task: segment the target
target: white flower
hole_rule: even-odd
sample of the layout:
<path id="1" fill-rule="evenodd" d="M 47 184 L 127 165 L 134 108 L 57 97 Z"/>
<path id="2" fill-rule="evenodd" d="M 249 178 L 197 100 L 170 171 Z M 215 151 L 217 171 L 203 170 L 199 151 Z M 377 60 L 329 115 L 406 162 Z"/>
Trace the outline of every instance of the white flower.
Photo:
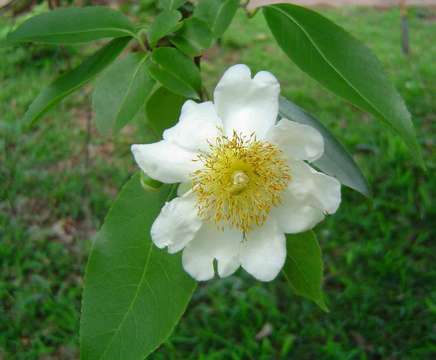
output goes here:
<path id="1" fill-rule="evenodd" d="M 278 111 L 279 82 L 270 72 L 262 71 L 251 77 L 250 69 L 244 65 L 235 65 L 227 70 L 215 89 L 213 102 L 196 103 L 189 100 L 184 104 L 177 124 L 163 133 L 163 140 L 155 143 L 131 146 L 137 163 L 148 176 L 165 183 L 180 183 L 178 197 L 165 204 L 151 228 L 152 241 L 160 248 L 167 247 L 170 254 L 183 250 L 183 267 L 194 278 L 201 281 L 214 278 L 214 260 L 219 277 L 229 276 L 241 266 L 256 278 L 263 281 L 269 281 L 275 278 L 283 266 L 286 258 L 285 233 L 299 233 L 310 229 L 323 220 L 325 214 L 335 213 L 341 200 L 340 184 L 336 179 L 315 170 L 304 161 L 315 161 L 323 154 L 324 146 L 322 135 L 312 127 L 283 119 L 276 123 Z"/>

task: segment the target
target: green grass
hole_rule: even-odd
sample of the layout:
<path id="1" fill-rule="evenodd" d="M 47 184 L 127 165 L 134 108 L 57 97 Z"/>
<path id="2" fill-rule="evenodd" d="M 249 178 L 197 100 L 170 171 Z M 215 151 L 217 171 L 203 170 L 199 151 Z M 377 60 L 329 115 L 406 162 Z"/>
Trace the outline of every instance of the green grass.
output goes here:
<path id="1" fill-rule="evenodd" d="M 225 67 L 243 61 L 255 71 L 265 69 L 274 72 L 281 81 L 283 94 L 318 117 L 343 141 L 365 173 L 372 187 L 373 199 L 369 200 L 347 189 L 343 190 L 343 202 L 339 212 L 317 227 L 325 264 L 325 288 L 331 313 L 326 314 L 308 301 L 293 295 L 283 278 L 268 284 L 259 283 L 241 271 L 228 279 L 211 281 L 200 285 L 186 313 L 173 335 L 151 358 L 158 359 L 428 359 L 436 357 L 436 309 L 435 230 L 436 208 L 434 204 L 436 184 L 434 174 L 436 163 L 434 148 L 436 129 L 434 89 L 436 48 L 434 40 L 434 15 L 427 10 L 412 10 L 410 14 L 411 56 L 407 58 L 401 54 L 398 10 L 345 9 L 320 11 L 340 24 L 364 42 L 378 55 L 412 112 L 428 169 L 427 174 L 418 168 L 402 142 L 377 121 L 329 93 L 291 64 L 272 41 L 261 14 L 250 20 L 240 14 L 223 39 L 222 47 L 210 50 L 203 66 L 206 86 L 211 90 Z M 79 61 L 83 48 L 68 48 L 64 51 L 44 46 L 28 46 L 14 49 L 0 48 L 0 182 L 0 359 L 76 359 L 78 355 L 78 332 L 82 278 L 91 237 L 99 227 L 118 189 L 135 169 L 129 150 L 129 144 L 146 139 L 147 135 L 142 116 L 137 119 L 137 126 L 128 128 L 115 139 L 101 138 L 91 121 L 92 133 L 87 152 L 87 126 L 90 115 L 89 87 L 72 96 L 45 117 L 30 131 L 22 130 L 19 119 L 40 88 L 58 73 Z M 273 328 L 270 335 L 258 340 L 255 336 L 268 323 Z M 0 31 L 6 25 L 0 21 Z"/>

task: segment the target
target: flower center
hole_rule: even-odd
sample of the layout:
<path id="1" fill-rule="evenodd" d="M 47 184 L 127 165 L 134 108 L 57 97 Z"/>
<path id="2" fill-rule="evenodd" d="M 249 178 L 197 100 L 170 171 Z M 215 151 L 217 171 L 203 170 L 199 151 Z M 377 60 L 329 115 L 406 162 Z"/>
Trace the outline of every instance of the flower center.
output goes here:
<path id="1" fill-rule="evenodd" d="M 282 191 L 286 188 L 288 183 L 291 179 L 288 166 L 281 151 L 275 146 L 267 142 L 257 140 L 254 135 L 247 138 L 234 133 L 231 138 L 224 136 L 219 137 L 214 145 L 210 145 L 210 152 L 206 154 L 200 154 L 198 158 L 203 164 L 203 168 L 192 173 L 193 189 L 197 196 L 197 205 L 199 216 L 206 220 L 212 220 L 220 227 L 229 225 L 238 229 L 245 233 L 251 230 L 254 225 L 259 226 L 263 224 L 272 208 L 280 204 Z"/>
<path id="2" fill-rule="evenodd" d="M 230 190 L 230 192 L 234 195 L 236 195 L 242 192 L 247 186 L 249 182 L 249 178 L 247 174 L 245 172 L 241 171 L 235 171 L 233 174 L 233 184 Z"/>

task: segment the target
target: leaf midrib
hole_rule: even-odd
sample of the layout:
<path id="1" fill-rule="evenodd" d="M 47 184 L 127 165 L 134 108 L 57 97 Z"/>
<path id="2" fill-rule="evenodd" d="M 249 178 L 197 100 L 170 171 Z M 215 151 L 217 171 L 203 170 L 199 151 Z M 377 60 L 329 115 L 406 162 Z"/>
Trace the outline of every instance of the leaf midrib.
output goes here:
<path id="1" fill-rule="evenodd" d="M 213 22 L 211 28 L 214 34 L 216 33 L 216 29 L 215 27 L 220 16 L 224 7 L 228 2 L 229 1 L 225 0 L 221 2 L 220 3 L 219 8 L 217 12 Z"/>
<path id="2" fill-rule="evenodd" d="M 151 256 L 153 249 L 154 245 L 150 240 L 149 247 L 149 252 L 147 255 L 146 261 L 144 265 L 144 269 L 139 282 L 134 296 L 132 301 L 129 305 L 128 309 L 119 324 L 117 328 L 114 332 L 110 339 L 104 351 L 98 360 L 103 359 L 110 347 L 114 339 L 118 334 L 122 326 L 126 320 L 133 307 L 133 305 L 136 301 L 139 295 L 140 289 L 142 288 L 143 282 L 147 283 L 145 276 L 147 272 L 149 263 L 150 263 Z M 166 201 L 168 201 L 175 186 L 173 185 L 169 188 L 169 192 L 166 197 Z M 107 218 L 112 210 L 112 209 L 107 213 Z M 119 197 L 122 195 L 120 193 Z M 106 222 L 106 217 L 105 220 Z"/>
<path id="3" fill-rule="evenodd" d="M 302 271 L 294 257 L 292 257 L 288 252 L 287 257 L 295 264 L 295 268 L 296 266 L 298 272 L 302 275 L 302 278 L 307 287 L 313 292 L 313 290 L 315 290 L 316 293 L 318 289 L 314 289 L 315 288 L 309 284 L 311 283 L 307 280 L 305 273 Z M 284 273 L 286 278 L 291 285 L 297 293 L 302 294 L 296 287 L 292 285 L 292 283 L 289 278 L 285 271 L 282 272 Z M 312 298 L 317 302 L 318 302 L 318 299 Z M 314 295 L 312 294 L 311 294 L 312 296 Z"/>
<path id="4" fill-rule="evenodd" d="M 196 50 L 200 55 L 204 47 L 200 42 L 200 40 L 194 38 L 184 37 L 184 39 Z"/>
<path id="5" fill-rule="evenodd" d="M 167 72 L 167 73 L 176 78 L 181 82 L 186 85 L 192 90 L 193 90 L 195 94 L 198 94 L 197 89 L 189 82 L 183 78 L 179 76 L 177 72 L 175 72 L 171 71 L 171 69 L 162 65 L 154 60 L 154 64 L 159 68 L 159 70 Z"/>
<path id="6" fill-rule="evenodd" d="M 43 99 L 49 91 L 57 81 L 58 81 L 63 77 L 60 77 L 47 87 L 30 105 L 29 108 L 24 115 L 23 118 L 24 119 L 28 118 L 28 113 L 30 112 L 30 121 L 29 119 L 31 125 L 38 119 L 52 106 L 59 100 L 67 96 L 82 86 L 86 83 L 92 80 L 101 70 L 99 70 L 87 78 L 78 82 L 75 86 L 72 87 L 67 90 L 62 92 L 55 96 L 41 108 L 37 108 L 36 115 L 34 109 L 31 113 L 30 111 L 32 106 L 34 104 L 36 105 L 38 100 Z M 108 54 L 102 52 L 101 57 L 99 61 L 102 62 Z M 77 70 L 83 63 L 80 65 L 71 71 Z M 71 72 L 64 74 L 65 77 L 71 74 Z M 95 68 L 98 65 L 98 60 L 94 65 Z M 92 56 L 96 56 L 95 52 Z"/>
<path id="7" fill-rule="evenodd" d="M 142 66 L 146 60 L 148 56 L 144 56 L 139 62 L 137 66 L 128 83 L 128 86 L 125 92 L 119 108 L 116 114 L 114 123 L 114 127 L 116 127 L 117 123 L 118 123 L 121 110 L 125 104 L 126 100 L 127 99 L 137 75 Z"/>
<path id="8" fill-rule="evenodd" d="M 134 32 L 126 29 L 114 27 L 102 27 L 100 28 L 96 28 L 84 30 L 60 32 L 46 33 L 42 35 L 34 36 L 30 36 L 22 37 L 18 39 L 14 39 L 12 36 L 12 41 L 19 41 L 37 39 L 43 38 L 49 36 L 60 36 L 73 35 L 89 33 L 99 31 L 117 31 L 129 34 L 130 36 L 134 36 Z"/>
<path id="9" fill-rule="evenodd" d="M 105 356 L 115 338 L 119 333 L 121 328 L 126 320 L 133 307 L 135 302 L 139 295 L 141 289 L 144 282 L 146 282 L 145 276 L 147 272 L 149 263 L 151 258 L 151 254 L 153 250 L 153 245 L 150 241 L 149 247 L 149 251 L 147 255 L 146 261 L 144 265 L 144 269 L 139 282 L 133 298 L 125 314 L 121 320 L 117 328 L 114 332 L 106 346 L 104 351 L 98 359 L 103 359 Z"/>

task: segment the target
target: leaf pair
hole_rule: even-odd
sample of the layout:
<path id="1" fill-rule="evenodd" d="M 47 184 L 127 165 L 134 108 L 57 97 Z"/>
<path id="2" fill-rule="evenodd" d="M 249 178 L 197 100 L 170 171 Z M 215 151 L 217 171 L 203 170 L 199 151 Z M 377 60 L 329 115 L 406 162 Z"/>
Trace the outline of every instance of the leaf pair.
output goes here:
<path id="1" fill-rule="evenodd" d="M 75 43 L 86 42 L 111 37 L 115 39 L 89 57 L 80 65 L 56 80 L 42 91 L 30 106 L 23 119 L 26 124 L 32 124 L 67 96 L 93 79 L 114 61 L 126 46 L 131 38 L 137 36 L 135 28 L 126 16 L 119 12 L 105 7 L 86 7 L 84 8 L 69 8 L 59 9 L 31 18 L 8 36 L 7 40 L 9 44 L 31 41 L 54 44 Z M 104 133 L 119 130 L 136 115 L 143 106 L 155 83 L 157 81 L 174 93 L 187 98 L 199 98 L 201 87 L 201 80 L 199 71 L 192 61 L 174 48 L 157 48 L 148 58 L 143 54 L 130 54 L 110 66 L 97 83 L 93 98 L 93 104 L 96 115 L 97 127 Z M 160 29 L 155 29 L 158 33 L 153 35 L 156 40 L 159 36 Z M 170 1 L 169 6 L 177 2 Z"/>
<path id="2" fill-rule="evenodd" d="M 180 22 L 182 17 L 180 13 L 177 9 L 183 4 L 183 1 L 167 1 L 162 4 L 163 12 L 159 14 L 151 26 L 148 32 L 148 38 L 150 46 L 154 48 L 160 39 L 167 36 L 172 44 L 187 56 L 192 57 L 198 56 L 205 50 L 211 46 L 213 39 L 220 38 L 230 24 L 234 16 L 239 5 L 239 0 L 201 0 L 196 7 L 192 16 Z"/>
<path id="3" fill-rule="evenodd" d="M 61 8 L 31 18 L 25 22 L 14 31 L 7 36 L 7 44 L 13 44 L 31 41 L 52 44 L 70 44 L 87 42 L 107 38 L 114 38 L 113 40 L 89 57 L 79 66 L 60 77 L 42 91 L 30 106 L 23 119 L 26 124 L 32 124 L 51 108 L 67 96 L 87 83 L 113 62 L 126 46 L 132 37 L 136 37 L 136 31 L 134 26 L 126 16 L 119 12 L 106 7 L 96 7 L 74 8 Z"/>

